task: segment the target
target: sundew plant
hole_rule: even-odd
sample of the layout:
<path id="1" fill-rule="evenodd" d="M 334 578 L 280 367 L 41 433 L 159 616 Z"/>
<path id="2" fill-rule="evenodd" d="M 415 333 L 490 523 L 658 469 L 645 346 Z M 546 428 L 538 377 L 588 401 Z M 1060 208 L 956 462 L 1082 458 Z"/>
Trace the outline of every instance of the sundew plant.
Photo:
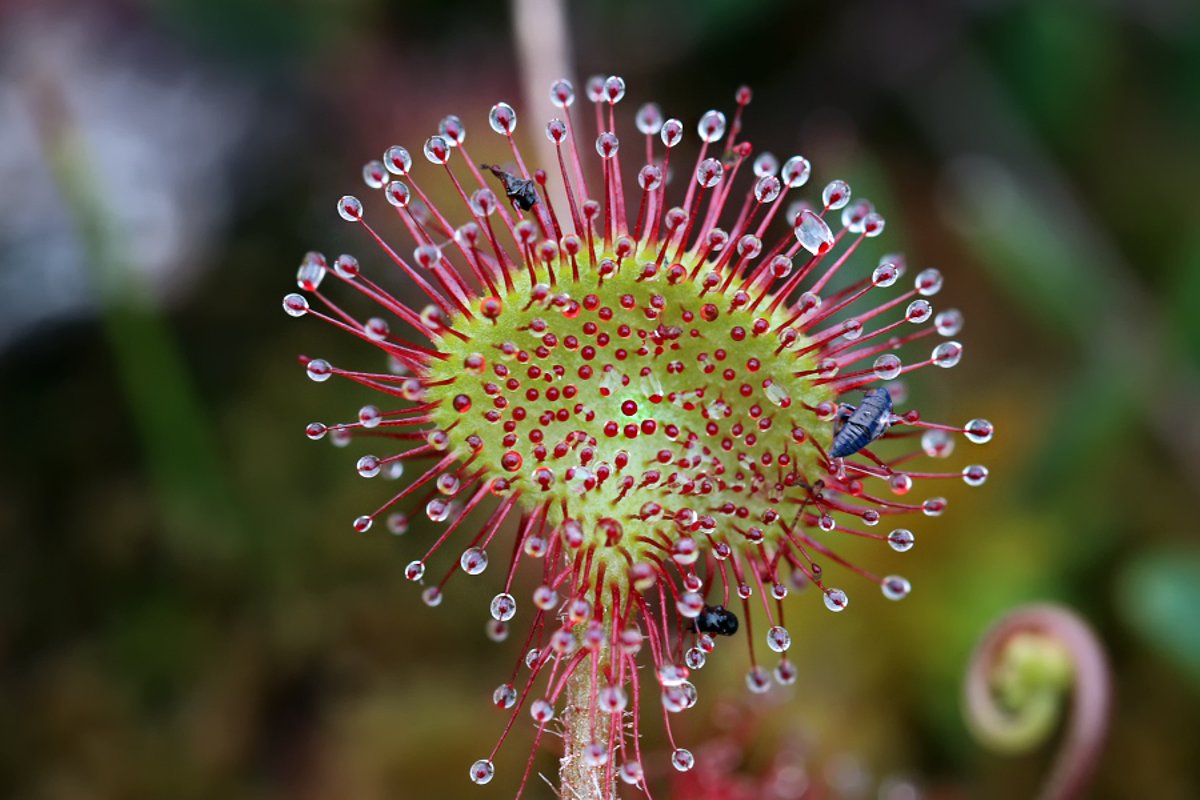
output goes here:
<path id="1" fill-rule="evenodd" d="M 586 86 L 592 109 L 581 116 L 572 84 L 558 80 L 549 93 L 562 114 L 543 129 L 557 157 L 549 164 L 529 164 L 517 144 L 518 114 L 505 102 L 491 107 L 488 127 L 511 145 L 511 162 L 485 166 L 470 158 L 464 122 L 449 115 L 422 146 L 423 166 L 399 145 L 363 167 L 373 204 L 345 195 L 336 210 L 377 246 L 371 271 L 350 255 L 306 254 L 283 309 L 294 317 L 315 317 L 381 351 L 378 370 L 302 357 L 309 378 L 355 381 L 379 397 L 348 422 L 309 424 L 309 438 L 367 439 L 375 452 L 357 460 L 359 474 L 401 479 L 352 528 L 405 533 L 415 512 L 443 526 L 432 542 L 411 542 L 413 558 L 404 571 L 429 606 L 441 604 L 448 580 L 459 570 L 488 588 L 491 638 L 522 637 L 521 656 L 491 697 L 507 714 L 491 751 L 468 769 L 475 784 L 491 781 L 500 745 L 518 720 L 532 718 L 538 742 L 551 727 L 565 742 L 560 773 L 563 797 L 613 797 L 621 782 L 646 793 L 641 734 L 646 725 L 664 725 L 674 769 L 692 770 L 695 756 L 675 740 L 672 715 L 698 702 L 690 673 L 702 668 L 723 635 L 748 644 L 747 686 L 755 693 L 796 680 L 783 601 L 790 591 L 811 586 L 800 608 L 846 611 L 856 584 L 874 584 L 890 600 L 903 600 L 911 584 L 889 568 L 878 574 L 839 555 L 839 543 L 852 536 L 879 542 L 881 563 L 914 547 L 916 521 L 947 509 L 935 487 L 948 478 L 981 485 L 988 470 L 977 464 L 944 470 L 926 464 L 952 456 L 958 436 L 979 444 L 993 437 L 988 421 L 928 422 L 908 402 L 903 376 L 926 367 L 952 368 L 962 356 L 960 312 L 931 305 L 943 282 L 937 269 L 910 269 L 900 254 L 867 264 L 854 256 L 864 240 L 883 234 L 885 218 L 838 179 L 809 194 L 810 162 L 755 152 L 741 129 L 751 90 L 738 89 L 732 117 L 710 109 L 691 126 L 648 103 L 638 108 L 629 131 L 617 124 L 626 84 L 620 77 L 595 77 Z M 428 304 L 412 305 L 369 276 L 398 269 Z M 375 215 L 397 217 L 409 236 L 404 244 L 386 241 L 373 224 Z M 435 181 L 447 181 L 460 201 L 435 206 L 426 190 Z M 325 292 L 328 277 L 340 284 L 337 296 L 361 294 L 359 315 Z M 537 576 L 533 593 L 516 590 L 518 571 Z"/>

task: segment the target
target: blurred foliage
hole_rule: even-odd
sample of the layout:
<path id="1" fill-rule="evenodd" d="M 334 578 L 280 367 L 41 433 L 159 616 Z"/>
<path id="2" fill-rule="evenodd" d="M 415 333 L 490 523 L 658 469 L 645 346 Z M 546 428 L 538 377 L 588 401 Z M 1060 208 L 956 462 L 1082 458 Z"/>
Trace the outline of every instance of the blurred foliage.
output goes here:
<path id="1" fill-rule="evenodd" d="M 1195 611 L 1200 607 L 1200 552 L 1187 551 L 1183 552 L 1149 552 L 1140 556 L 1127 567 L 1121 587 L 1122 608 L 1132 625 L 1154 646 L 1180 666 L 1196 684 L 1200 686 L 1200 631 L 1192 622 Z"/>
<path id="2" fill-rule="evenodd" d="M 476 133 L 491 102 L 517 94 L 516 60 L 502 4 L 145 1 L 55 5 L 62 18 L 83 14 L 114 55 L 134 38 L 155 43 L 142 68 L 153 74 L 155 53 L 181 52 L 196 75 L 235 83 L 260 97 L 245 153 L 230 162 L 229 229 L 199 280 L 166 302 L 146 299 L 131 283 L 101 293 L 93 317 L 43 326 L 0 358 L 0 622 L 0 795 L 27 798 L 380 798 L 466 795 L 466 766 L 490 748 L 503 723 L 487 700 L 519 656 L 520 641 L 491 645 L 482 634 L 489 591 L 455 580 L 442 607 L 426 609 L 401 572 L 431 533 L 418 524 L 404 537 L 352 534 L 348 522 L 387 491 L 353 474 L 358 451 L 331 451 L 302 437 L 307 421 L 349 417 L 369 396 L 336 381 L 314 389 L 294 361 L 297 352 L 362 364 L 355 342 L 285 318 L 278 305 L 305 250 L 353 248 L 366 264 L 380 261 L 333 214 L 333 199 L 357 184 L 357 166 L 394 139 L 415 147 L 442 114 L 459 113 Z M 998 438 L 976 457 L 993 470 L 985 489 L 947 486 L 948 514 L 920 522 L 917 547 L 900 565 L 917 590 L 900 606 L 859 587 L 852 611 L 833 619 L 809 596 L 788 606 L 801 680 L 779 700 L 821 764 L 852 756 L 876 777 L 904 773 L 938 797 L 1030 795 L 1048 755 L 1012 760 L 982 754 L 960 722 L 958 687 L 969 650 L 988 620 L 1021 601 L 1056 598 L 1095 622 L 1118 671 L 1114 739 L 1094 796 L 1198 796 L 1200 648 L 1193 619 L 1200 607 L 1193 500 L 1200 483 L 1200 245 L 1193 224 L 1200 152 L 1200 10 L 1183 0 L 1099 5 L 1013 2 L 930 4 L 918 14 L 882 1 L 813 8 L 777 1 L 642 4 L 624 1 L 570 4 L 580 75 L 619 70 L 630 84 L 629 107 L 651 97 L 689 120 L 752 81 L 746 132 L 759 148 L 811 157 L 817 183 L 842 174 L 875 199 L 890 221 L 885 243 L 947 273 L 941 304 L 965 310 L 967 359 L 958 369 L 912 385 L 926 416 L 958 423 L 979 415 L 996 422 Z M 93 203 L 113 202 L 79 164 L 59 169 L 57 182 L 98 270 L 119 269 L 123 248 Z M 497 780 L 472 796 L 508 797 L 519 776 L 531 732 L 520 726 L 499 756 Z M 742 655 L 727 647 L 702 674 L 700 705 L 742 686 Z M 894 557 L 855 541 L 846 554 L 872 569 L 891 569 Z M 683 737 L 708 729 L 700 716 L 681 720 Z M 17 9 L 2 12 L 13 31 L 31 19 Z M 473 132 L 480 158 L 495 144 Z M 73 158 L 102 160 L 82 143 Z"/>

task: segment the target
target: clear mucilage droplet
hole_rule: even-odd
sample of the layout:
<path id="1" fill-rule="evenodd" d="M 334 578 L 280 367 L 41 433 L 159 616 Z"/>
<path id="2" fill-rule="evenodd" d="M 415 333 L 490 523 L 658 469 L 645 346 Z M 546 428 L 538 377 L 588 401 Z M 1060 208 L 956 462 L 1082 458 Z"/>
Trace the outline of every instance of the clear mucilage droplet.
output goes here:
<path id="1" fill-rule="evenodd" d="M 839 589 L 829 589 L 824 594 L 824 603 L 828 610 L 835 612 L 840 612 L 844 611 L 848 604 L 848 598 L 845 592 Z"/>
<path id="2" fill-rule="evenodd" d="M 639 172 L 638 181 L 641 188 L 647 191 L 652 191 L 656 189 L 661 185 L 662 177 L 661 169 L 657 166 L 653 165 L 645 165 Z"/>
<path id="3" fill-rule="evenodd" d="M 884 596 L 890 600 L 897 601 L 906 597 L 911 591 L 911 586 L 910 582 L 901 576 L 892 575 L 884 578 L 881 582 L 881 589 Z"/>
<path id="4" fill-rule="evenodd" d="M 945 337 L 957 335 L 962 329 L 963 325 L 963 315 L 956 309 L 948 309 L 944 311 L 939 312 L 935 318 L 935 326 L 939 334 Z"/>
<path id="5" fill-rule="evenodd" d="M 639 785 L 643 779 L 643 771 L 639 762 L 635 761 L 628 761 L 622 764 L 618 774 L 622 782 L 628 785 Z"/>
<path id="6" fill-rule="evenodd" d="M 488 557 L 486 552 L 480 548 L 476 547 L 472 547 L 463 552 L 460 558 L 460 565 L 464 572 L 469 575 L 479 575 L 485 570 L 488 564 Z"/>
<path id="7" fill-rule="evenodd" d="M 566 108 L 573 104 L 575 100 L 575 91 L 570 81 L 563 79 L 555 81 L 551 86 L 550 91 L 550 99 L 552 104 L 559 108 Z"/>
<path id="8" fill-rule="evenodd" d="M 755 665 L 747 672 L 746 679 L 746 686 L 752 693 L 761 694 L 769 690 L 771 685 L 771 676 L 764 668 L 759 665 Z"/>
<path id="9" fill-rule="evenodd" d="M 965 483 L 970 486 L 975 487 L 982 485 L 986 482 L 989 472 L 986 466 L 982 465 L 969 465 L 962 470 L 962 476 Z"/>
<path id="10" fill-rule="evenodd" d="M 323 382 L 329 379 L 333 373 L 333 369 L 330 363 L 323 359 L 311 359 L 306 366 L 306 372 L 309 378 L 316 382 Z"/>
<path id="11" fill-rule="evenodd" d="M 660 107 L 654 103 L 645 103 L 638 110 L 635 119 L 635 123 L 640 133 L 649 136 L 657 134 L 662 128 L 664 120 Z"/>
<path id="12" fill-rule="evenodd" d="M 919 294 L 926 297 L 936 295 L 941 289 L 943 285 L 943 278 L 939 270 L 933 268 L 929 268 L 919 273 L 914 280 L 915 287 Z"/>
<path id="13" fill-rule="evenodd" d="M 844 181 L 840 180 L 835 180 L 827 184 L 822 193 L 822 199 L 825 206 L 832 210 L 838 210 L 846 206 L 849 202 L 851 194 L 850 186 Z"/>
<path id="14" fill-rule="evenodd" d="M 782 191 L 782 184 L 779 178 L 772 175 L 768 175 L 761 178 L 756 182 L 754 192 L 757 203 L 767 204 L 772 202 L 779 197 Z"/>
<path id="15" fill-rule="evenodd" d="M 761 178 L 778 175 L 780 167 L 778 159 L 771 152 L 763 152 L 758 155 L 753 163 L 753 171 L 756 177 Z"/>
<path id="16" fill-rule="evenodd" d="M 466 134 L 465 127 L 461 119 L 455 115 L 448 115 L 442 119 L 438 126 L 439 133 L 451 146 L 456 147 L 462 144 L 465 140 Z"/>
<path id="17" fill-rule="evenodd" d="M 619 149 L 619 140 L 617 136 L 610 132 L 603 132 L 596 140 L 595 147 L 598 154 L 604 159 L 611 159 L 616 155 Z"/>
<path id="18" fill-rule="evenodd" d="M 499 709 L 511 709 L 515 704 L 519 695 L 513 684 L 505 683 L 497 687 L 494 691 L 492 697 L 493 702 Z"/>
<path id="19" fill-rule="evenodd" d="M 821 255 L 828 251 L 834 245 L 834 237 L 827 224 L 817 215 L 811 211 L 805 210 L 800 213 L 799 221 L 794 229 L 795 236 L 801 245 L 813 255 Z"/>
<path id="20" fill-rule="evenodd" d="M 379 189 L 383 187 L 387 180 L 387 170 L 382 161 L 376 160 L 365 163 L 362 169 L 362 174 L 364 182 L 369 188 L 375 189 Z"/>
<path id="21" fill-rule="evenodd" d="M 393 145 L 384 153 L 383 162 L 387 170 L 392 173 L 399 176 L 406 176 L 411 170 L 412 162 L 412 158 L 408 150 L 403 147 L 397 145 Z"/>
<path id="22" fill-rule="evenodd" d="M 608 762 L 608 749 L 606 743 L 592 742 L 587 745 L 584 750 L 584 761 L 586 765 L 593 768 L 602 766 Z"/>
<path id="23" fill-rule="evenodd" d="M 444 165 L 449 161 L 452 148 L 446 139 L 439 135 L 428 137 L 423 148 L 423 152 L 427 160 L 431 163 L 437 165 Z"/>
<path id="24" fill-rule="evenodd" d="M 410 191 L 407 185 L 399 181 L 391 181 L 385 189 L 385 196 L 389 203 L 395 207 L 400 208 L 408 207 L 411 197 Z"/>
<path id="25" fill-rule="evenodd" d="M 901 528 L 892 531 L 888 536 L 888 542 L 890 547 L 897 552 L 905 552 L 909 550 L 913 547 L 915 540 L 914 534 L 910 530 Z"/>
<path id="26" fill-rule="evenodd" d="M 790 648 L 791 640 L 789 632 L 783 626 L 772 626 L 767 633 L 767 645 L 773 652 L 782 653 L 786 651 Z"/>
<path id="27" fill-rule="evenodd" d="M 874 363 L 873 368 L 875 376 L 882 380 L 891 380 L 899 376 L 902 368 L 902 364 L 901 359 L 893 354 L 886 354 L 877 358 Z"/>
<path id="28" fill-rule="evenodd" d="M 539 699 L 534 701 L 530 706 L 530 713 L 535 722 L 542 724 L 550 722 L 554 717 L 554 709 L 552 705 L 544 699 Z"/>
<path id="29" fill-rule="evenodd" d="M 470 777 L 473 782 L 480 785 L 486 784 L 491 781 L 494 776 L 494 765 L 490 760 L 484 759 L 480 759 L 473 763 L 470 769 Z"/>
<path id="30" fill-rule="evenodd" d="M 682 748 L 678 748 L 673 751 L 671 758 L 672 765 L 678 772 L 686 772 L 691 770 L 695 763 L 695 759 L 693 755 L 689 750 Z"/>
<path id="31" fill-rule="evenodd" d="M 982 419 L 972 419 L 964 428 L 964 433 L 970 442 L 981 444 L 989 442 L 993 438 L 994 432 L 994 427 L 988 420 Z"/>
<path id="32" fill-rule="evenodd" d="M 591 102 L 598 103 L 604 101 L 605 76 L 601 75 L 594 75 L 589 77 L 585 85 L 586 95 Z"/>
<path id="33" fill-rule="evenodd" d="M 609 104 L 614 105 L 622 100 L 626 91 L 626 85 L 624 79 L 618 76 L 610 76 L 604 80 L 603 89 L 603 97 Z"/>
<path id="34" fill-rule="evenodd" d="M 489 124 L 496 133 L 507 136 L 511 135 L 517 126 L 517 115 L 512 106 L 504 102 L 500 102 L 493 106 L 489 113 Z"/>
<path id="35" fill-rule="evenodd" d="M 724 174 L 724 169 L 720 161 L 712 158 L 708 158 L 701 162 L 697 167 L 695 175 L 698 184 L 704 188 L 712 188 L 721 182 Z"/>
<path id="36" fill-rule="evenodd" d="M 565 141 L 567 136 L 568 130 L 565 122 L 559 119 L 553 119 L 546 124 L 546 137 L 553 143 L 557 145 Z"/>
<path id="37" fill-rule="evenodd" d="M 957 365 L 961 360 L 963 349 L 961 344 L 955 341 L 949 341 L 938 344 L 933 350 L 931 354 L 931 359 L 934 364 L 943 368 L 951 368 Z"/>
<path id="38" fill-rule="evenodd" d="M 664 145 L 669 149 L 678 145 L 682 140 L 684 127 L 682 122 L 674 118 L 670 118 L 664 123 L 660 131 L 660 137 Z"/>
<path id="39" fill-rule="evenodd" d="M 807 182 L 811 174 L 811 163 L 802 156 L 794 156 L 785 163 L 781 172 L 781 176 L 785 184 L 789 189 L 801 187 Z"/>
<path id="40" fill-rule="evenodd" d="M 932 429 L 924 432 L 921 438 L 922 449 L 926 455 L 932 458 L 946 458 L 954 452 L 954 440 L 946 430 Z"/>
<path id="41" fill-rule="evenodd" d="M 345 195 L 337 202 L 337 208 L 339 215 L 343 220 L 351 222 L 361 221 L 363 214 L 363 208 L 361 203 L 356 197 L 349 195 Z"/>
<path id="42" fill-rule="evenodd" d="M 506 622 L 512 619 L 516 613 L 516 603 L 515 599 L 511 594 L 505 593 L 500 593 L 495 596 L 492 601 L 490 607 L 490 612 L 494 620 L 502 622 Z"/>
<path id="43" fill-rule="evenodd" d="M 359 262 L 354 256 L 347 254 L 342 254 L 335 259 L 332 266 L 334 273 L 340 278 L 347 280 L 352 280 L 358 276 L 360 269 Z"/>
<path id="44" fill-rule="evenodd" d="M 900 275 L 900 271 L 897 266 L 889 262 L 885 262 L 876 267 L 872 275 L 872 282 L 875 287 L 886 288 L 894 285 Z"/>
<path id="45" fill-rule="evenodd" d="M 726 119 L 723 113 L 717 110 L 709 110 L 702 116 L 698 126 L 698 133 L 702 141 L 707 143 L 711 143 L 716 141 L 724 135 L 726 127 Z"/>
<path id="46" fill-rule="evenodd" d="M 300 317 L 305 315 L 309 309 L 309 305 L 307 299 L 298 293 L 290 293 L 284 297 L 283 304 L 283 308 L 288 315 L 294 317 Z"/>

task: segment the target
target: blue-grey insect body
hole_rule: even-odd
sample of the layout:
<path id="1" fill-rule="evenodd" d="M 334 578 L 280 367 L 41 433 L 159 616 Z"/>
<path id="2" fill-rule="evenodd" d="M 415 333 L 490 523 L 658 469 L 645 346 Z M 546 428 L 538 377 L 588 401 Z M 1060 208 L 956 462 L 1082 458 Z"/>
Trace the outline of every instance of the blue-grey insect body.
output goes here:
<path id="1" fill-rule="evenodd" d="M 861 404 L 856 408 L 852 406 L 844 406 L 835 423 L 834 434 L 829 455 L 834 458 L 844 458 L 857 452 L 884 434 L 890 425 L 892 410 L 892 400 L 887 388 L 877 388 L 867 392 Z"/>

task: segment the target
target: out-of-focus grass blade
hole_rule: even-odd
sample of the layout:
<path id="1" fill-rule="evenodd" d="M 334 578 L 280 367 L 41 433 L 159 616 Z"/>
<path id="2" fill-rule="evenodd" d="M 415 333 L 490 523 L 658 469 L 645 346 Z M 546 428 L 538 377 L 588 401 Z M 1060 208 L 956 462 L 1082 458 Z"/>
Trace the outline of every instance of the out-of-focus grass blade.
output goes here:
<path id="1" fill-rule="evenodd" d="M 221 462 L 183 357 L 167 325 L 139 281 L 137 272 L 122 261 L 125 250 L 105 208 L 105 199 L 91 171 L 85 143 L 72 126 L 68 109 L 55 107 L 53 95 L 43 108 L 38 108 L 43 151 L 76 225 L 102 306 L 103 325 L 148 466 L 171 545 L 187 556 L 227 558 L 247 545 L 236 509 L 233 492 L 223 477 Z"/>

